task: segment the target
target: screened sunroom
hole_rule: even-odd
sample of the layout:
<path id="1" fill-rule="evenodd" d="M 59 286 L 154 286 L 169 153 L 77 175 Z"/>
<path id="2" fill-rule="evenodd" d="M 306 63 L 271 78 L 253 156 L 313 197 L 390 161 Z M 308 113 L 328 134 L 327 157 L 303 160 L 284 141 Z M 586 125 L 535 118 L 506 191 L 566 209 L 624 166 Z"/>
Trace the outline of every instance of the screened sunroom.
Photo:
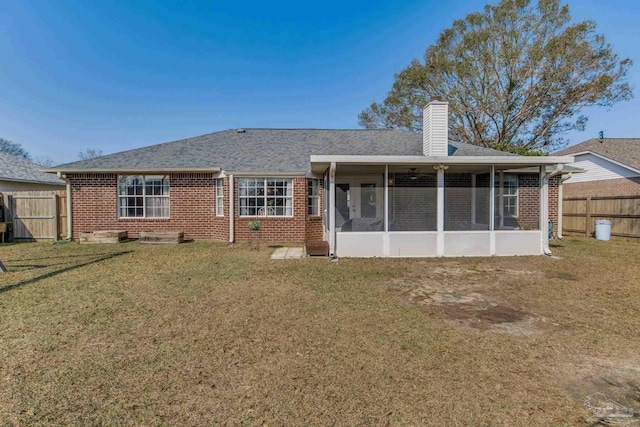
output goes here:
<path id="1" fill-rule="evenodd" d="M 548 201 L 547 188 L 549 177 L 561 171 L 561 164 L 570 160 L 562 158 L 513 156 L 489 158 L 420 157 L 414 156 L 312 156 L 312 169 L 324 174 L 325 235 L 333 255 L 344 257 L 406 257 L 539 255 L 545 252 L 548 242 Z"/>
<path id="2" fill-rule="evenodd" d="M 548 183 L 550 177 L 561 172 L 564 164 L 573 162 L 573 157 L 521 156 L 467 144 L 450 145 L 448 137 L 448 102 L 435 100 L 428 103 L 423 112 L 422 155 L 311 155 L 312 172 L 324 175 L 325 238 L 329 243 L 330 254 L 337 256 L 360 257 L 425 257 L 448 256 L 539 255 L 548 252 Z"/>

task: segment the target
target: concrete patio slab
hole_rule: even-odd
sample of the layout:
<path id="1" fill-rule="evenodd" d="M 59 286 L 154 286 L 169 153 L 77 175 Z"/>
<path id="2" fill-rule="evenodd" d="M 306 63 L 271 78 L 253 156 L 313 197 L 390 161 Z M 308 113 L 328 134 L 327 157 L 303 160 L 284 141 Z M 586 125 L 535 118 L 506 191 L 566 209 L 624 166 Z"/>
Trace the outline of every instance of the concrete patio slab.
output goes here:
<path id="1" fill-rule="evenodd" d="M 296 259 L 304 257 L 304 252 L 303 248 L 295 247 L 281 247 L 283 248 L 278 248 L 272 253 L 271 259 Z"/>

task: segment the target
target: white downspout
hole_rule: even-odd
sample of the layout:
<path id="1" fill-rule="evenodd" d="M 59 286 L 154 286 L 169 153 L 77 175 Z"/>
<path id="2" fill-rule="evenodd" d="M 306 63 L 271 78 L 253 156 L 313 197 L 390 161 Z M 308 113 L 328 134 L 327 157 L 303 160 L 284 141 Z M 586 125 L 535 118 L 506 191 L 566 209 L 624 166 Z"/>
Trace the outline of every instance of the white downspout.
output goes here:
<path id="1" fill-rule="evenodd" d="M 234 197 L 234 177 L 231 173 L 228 178 L 229 184 L 229 203 L 228 201 L 229 207 L 229 244 L 234 243 L 235 238 L 234 233 L 234 204 L 235 206 Z"/>
<path id="2" fill-rule="evenodd" d="M 558 196 L 558 238 L 563 240 L 563 188 L 564 182 L 572 177 L 572 173 L 569 173 L 561 178 L 559 183 Z"/>
<path id="3" fill-rule="evenodd" d="M 540 170 L 541 184 L 540 200 L 541 206 L 540 205 L 541 215 L 541 225 L 543 248 L 543 253 L 546 255 L 551 255 L 552 253 L 549 247 L 549 236 L 548 221 L 549 217 L 548 204 L 548 187 L 549 179 L 554 176 L 561 173 L 563 169 L 563 164 L 558 164 L 553 172 L 546 173 L 546 166 L 541 166 Z"/>
<path id="4" fill-rule="evenodd" d="M 72 240 L 73 233 L 72 232 L 72 197 L 71 193 L 72 189 L 70 181 L 66 176 L 59 171 L 57 174 L 59 178 L 64 180 L 66 183 L 67 212 L 67 235 L 66 240 Z"/>

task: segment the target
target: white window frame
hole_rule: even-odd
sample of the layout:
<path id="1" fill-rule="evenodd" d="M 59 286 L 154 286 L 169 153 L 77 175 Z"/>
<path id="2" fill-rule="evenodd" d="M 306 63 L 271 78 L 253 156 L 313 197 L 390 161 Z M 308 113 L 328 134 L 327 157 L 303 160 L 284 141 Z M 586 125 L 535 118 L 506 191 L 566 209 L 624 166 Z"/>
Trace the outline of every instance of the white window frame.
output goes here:
<path id="1" fill-rule="evenodd" d="M 224 217 L 224 178 L 217 178 L 215 184 L 215 207 L 216 211 L 215 212 L 217 217 Z"/>
<path id="2" fill-rule="evenodd" d="M 238 177 L 238 213 L 239 217 L 278 218 L 291 218 L 295 215 L 294 208 L 294 180 L 291 178 L 284 178 L 270 177 L 266 178 L 258 177 Z M 278 198 L 288 200 L 289 199 L 291 203 L 291 215 L 279 215 L 269 212 L 274 212 L 275 208 L 269 210 L 268 201 L 270 199 L 276 199 Z M 267 188 L 278 188 L 276 187 L 270 187 L 267 185 L 268 181 L 286 181 L 291 188 L 291 196 L 269 196 Z M 242 186 L 244 181 L 263 181 L 264 194 L 262 196 L 254 195 L 242 195 Z M 242 213 L 243 209 L 248 209 L 248 207 L 241 206 L 241 200 L 256 199 L 259 198 L 264 198 L 264 205 L 257 210 L 263 210 L 263 214 L 257 213 L 254 215 Z"/>
<path id="3" fill-rule="evenodd" d="M 505 201 L 510 198 L 515 198 L 515 215 L 511 215 L 506 212 L 507 203 L 504 203 L 505 209 L 505 217 L 512 218 L 519 218 L 519 176 L 516 174 L 504 174 L 504 191 L 503 198 Z M 495 201 L 496 205 L 495 209 L 497 213 L 499 209 L 499 203 L 500 191 L 499 187 L 500 183 L 499 178 L 496 174 L 495 187 Z M 509 183 L 514 184 L 515 190 L 515 194 L 510 194 L 505 191 L 510 188 L 507 184 Z"/>
<path id="4" fill-rule="evenodd" d="M 119 219 L 170 219 L 170 184 L 169 175 L 118 175 L 117 194 L 117 214 Z M 131 198 L 133 197 L 138 198 L 138 197 L 142 198 L 142 216 L 121 216 L 121 203 L 123 199 Z M 142 195 L 127 195 L 129 194 L 121 195 L 120 191 L 122 178 L 128 178 L 131 177 L 139 177 L 142 181 Z M 165 198 L 167 201 L 167 216 L 147 216 L 147 198 Z M 157 178 L 160 177 L 167 182 L 167 194 L 159 195 L 147 195 L 146 190 L 147 178 Z"/>
<path id="5" fill-rule="evenodd" d="M 308 216 L 312 217 L 316 217 L 320 216 L 320 179 L 309 179 L 307 183 L 307 212 Z M 315 195 L 309 194 L 309 189 L 315 187 Z M 312 206 L 312 201 L 315 200 L 315 212 L 311 212 Z"/>

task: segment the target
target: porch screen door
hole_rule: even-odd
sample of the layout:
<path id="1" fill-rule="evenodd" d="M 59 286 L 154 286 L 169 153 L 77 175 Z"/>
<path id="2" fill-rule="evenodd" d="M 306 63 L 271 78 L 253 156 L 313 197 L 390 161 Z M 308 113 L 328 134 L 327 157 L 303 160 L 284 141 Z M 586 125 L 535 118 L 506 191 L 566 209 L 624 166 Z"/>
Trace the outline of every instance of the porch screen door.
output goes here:
<path id="1" fill-rule="evenodd" d="M 351 200 L 350 184 L 345 183 L 341 184 L 335 184 L 336 192 L 336 215 L 335 220 L 336 224 L 336 229 L 340 229 L 345 222 L 351 218 L 350 212 Z"/>
<path id="2" fill-rule="evenodd" d="M 375 183 L 360 183 L 359 206 L 359 217 L 364 218 L 377 218 L 377 208 L 379 203 L 380 203 L 377 199 L 377 191 Z"/>

